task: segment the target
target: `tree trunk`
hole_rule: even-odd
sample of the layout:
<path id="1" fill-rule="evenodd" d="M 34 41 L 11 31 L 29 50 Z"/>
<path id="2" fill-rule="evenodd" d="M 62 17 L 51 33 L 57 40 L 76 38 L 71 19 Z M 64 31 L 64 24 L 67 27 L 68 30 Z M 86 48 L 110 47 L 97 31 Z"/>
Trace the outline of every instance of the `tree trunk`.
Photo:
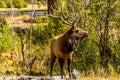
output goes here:
<path id="1" fill-rule="evenodd" d="M 48 14 L 53 14 L 54 12 L 54 10 L 58 10 L 58 0 L 49 0 L 47 1 L 48 7 Z"/>
<path id="2" fill-rule="evenodd" d="M 104 67 L 108 67 L 108 63 L 110 60 L 111 57 L 112 59 L 112 51 L 108 44 L 109 44 L 109 28 L 110 28 L 109 24 L 109 20 L 111 12 L 109 8 L 110 8 L 110 4 L 109 0 L 106 0 L 106 5 L 107 3 L 106 8 L 106 15 L 105 13 L 106 16 L 104 21 L 104 25 L 103 25 L 104 27 L 103 32 L 101 28 L 100 42 L 100 51 L 101 63 L 103 66 Z"/>
<path id="3" fill-rule="evenodd" d="M 23 62 L 25 62 L 25 58 L 24 49 L 25 46 L 24 45 L 23 38 L 21 37 L 20 36 L 21 46 L 22 58 Z"/>

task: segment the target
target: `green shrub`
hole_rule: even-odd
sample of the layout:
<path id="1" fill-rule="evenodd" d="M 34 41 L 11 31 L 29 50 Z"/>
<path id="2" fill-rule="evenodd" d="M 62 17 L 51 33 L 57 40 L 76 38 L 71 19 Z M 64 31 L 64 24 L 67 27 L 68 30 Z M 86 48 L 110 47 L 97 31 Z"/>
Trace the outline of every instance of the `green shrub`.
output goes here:
<path id="1" fill-rule="evenodd" d="M 0 0 L 0 8 L 4 8 L 5 6 L 4 0 Z"/>

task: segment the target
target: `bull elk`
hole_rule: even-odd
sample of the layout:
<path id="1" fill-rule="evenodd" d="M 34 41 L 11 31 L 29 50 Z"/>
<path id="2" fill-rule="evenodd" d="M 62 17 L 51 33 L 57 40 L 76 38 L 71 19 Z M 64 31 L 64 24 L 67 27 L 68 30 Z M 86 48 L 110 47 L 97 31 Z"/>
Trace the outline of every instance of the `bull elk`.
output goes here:
<path id="1" fill-rule="evenodd" d="M 56 58 L 58 58 L 59 63 L 60 65 L 61 73 L 62 79 L 64 74 L 65 76 L 64 70 L 64 66 L 66 59 L 68 62 L 68 68 L 69 76 L 71 76 L 70 64 L 72 60 L 73 51 L 75 50 L 78 44 L 83 38 L 88 36 L 88 32 L 75 26 L 72 26 L 67 32 L 59 36 L 54 37 L 51 42 L 51 65 L 50 74 L 52 78 L 52 71 L 54 63 Z"/>
<path id="2" fill-rule="evenodd" d="M 51 57 L 51 62 L 50 75 L 52 79 L 52 74 L 53 66 L 55 62 L 56 58 L 58 58 L 58 61 L 60 65 L 61 74 L 61 78 L 63 78 L 65 75 L 64 71 L 64 67 L 66 60 L 68 63 L 68 69 L 70 79 L 71 77 L 71 71 L 70 66 L 72 59 L 73 52 L 76 48 L 78 44 L 83 38 L 88 36 L 88 32 L 76 26 L 76 25 L 80 20 L 80 18 L 76 16 L 76 20 L 75 18 L 75 16 L 73 20 L 72 20 L 70 15 L 66 16 L 66 15 L 61 9 L 60 15 L 58 16 L 52 15 L 54 14 L 50 14 L 48 15 L 55 18 L 59 18 L 60 19 L 65 23 L 71 26 L 71 27 L 66 33 L 62 34 L 59 36 L 54 37 L 51 41 L 51 53 L 50 51 Z"/>

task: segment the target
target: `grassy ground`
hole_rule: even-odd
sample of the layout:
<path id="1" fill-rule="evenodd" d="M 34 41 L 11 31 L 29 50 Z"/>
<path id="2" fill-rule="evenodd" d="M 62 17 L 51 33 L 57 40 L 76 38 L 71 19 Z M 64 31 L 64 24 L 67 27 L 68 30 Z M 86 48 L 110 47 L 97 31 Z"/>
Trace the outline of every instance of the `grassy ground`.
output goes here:
<path id="1" fill-rule="evenodd" d="M 111 77 L 113 76 L 109 77 L 97 77 L 93 76 L 95 77 L 91 76 L 93 77 L 87 77 L 84 76 L 80 77 L 80 80 L 120 80 L 120 77 Z"/>
<path id="2" fill-rule="evenodd" d="M 92 74 L 88 76 L 81 75 L 79 76 L 79 80 L 120 80 L 120 74 L 108 75 L 106 74 L 108 73 L 104 73 L 104 75 L 99 74 L 99 75 Z"/>

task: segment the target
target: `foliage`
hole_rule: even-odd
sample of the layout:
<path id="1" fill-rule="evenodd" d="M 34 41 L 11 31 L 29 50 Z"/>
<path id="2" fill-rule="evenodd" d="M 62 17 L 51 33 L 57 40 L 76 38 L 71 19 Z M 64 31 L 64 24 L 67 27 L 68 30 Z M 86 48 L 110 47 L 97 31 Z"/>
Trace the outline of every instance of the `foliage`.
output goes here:
<path id="1" fill-rule="evenodd" d="M 117 25 L 110 25 L 111 22 L 115 22 L 116 21 L 115 18 L 118 18 L 113 14 L 112 10 L 113 10 L 117 7 L 112 8 L 111 6 L 113 5 L 111 4 L 116 2 L 114 1 L 110 1 L 112 2 L 106 1 L 98 1 L 94 3 L 94 1 L 92 4 L 96 4 L 94 7 L 95 11 L 92 9 L 91 11 L 93 12 L 91 16 L 94 18 L 95 16 L 96 22 L 95 20 L 96 24 L 94 25 L 93 23 L 93 26 L 95 26 L 97 35 L 98 35 L 98 46 L 97 46 L 99 49 L 99 54 L 101 66 L 103 66 L 103 67 L 108 69 L 108 73 L 109 71 L 109 65 L 111 65 L 115 68 L 113 69 L 117 69 L 115 67 L 115 63 L 117 63 L 119 62 L 116 62 L 116 58 L 117 59 L 115 54 L 114 51 L 115 53 L 114 46 L 119 43 L 114 44 L 113 42 L 112 42 L 113 40 L 115 42 L 111 35 L 112 31 L 112 29 L 115 29 L 113 28 L 117 29 L 116 28 L 115 26 Z M 112 39 L 112 41 L 111 41 L 111 37 Z M 104 8 L 105 10 L 102 9 Z M 114 12 L 116 12 L 115 10 Z"/>
<path id="2" fill-rule="evenodd" d="M 0 8 L 4 8 L 5 7 L 4 0 L 0 0 Z"/>
<path id="3" fill-rule="evenodd" d="M 13 45 L 12 42 L 12 38 L 11 40 L 12 36 L 11 34 L 10 36 L 11 32 L 10 28 L 8 28 L 5 20 L 3 17 L 0 17 L 0 23 L 1 21 L 0 26 L 0 52 L 8 51 L 12 49 L 12 46 L 9 50 L 9 47 Z"/>
<path id="4" fill-rule="evenodd" d="M 5 0 L 5 4 L 6 4 L 8 8 L 12 8 L 13 4 L 13 0 Z"/>
<path id="5" fill-rule="evenodd" d="M 25 7 L 26 4 L 25 4 L 24 0 L 18 0 L 20 1 L 16 0 L 13 0 L 13 3 L 14 7 L 21 8 Z"/>
<path id="6" fill-rule="evenodd" d="M 26 3 L 31 4 L 32 4 L 32 1 L 34 0 L 24 0 Z"/>
<path id="7" fill-rule="evenodd" d="M 51 41 L 49 40 L 54 37 L 56 35 L 58 35 L 64 32 L 64 31 L 68 28 L 63 26 L 65 25 L 61 23 L 63 22 L 58 19 L 53 18 L 55 19 L 53 19 L 49 17 L 45 17 L 41 18 L 43 17 L 39 17 L 36 19 L 36 23 L 38 23 L 36 26 L 38 27 L 33 28 L 33 43 L 38 43 L 45 44 Z M 40 23 L 41 21 L 42 23 L 43 24 Z"/>
<path id="8" fill-rule="evenodd" d="M 26 4 L 33 4 L 33 1 L 35 0 L 0 0 L 0 8 L 6 8 L 4 7 L 11 8 L 14 6 L 16 8 L 24 8 L 28 5 Z M 45 0 L 39 0 L 37 1 L 38 3 L 36 4 L 39 4 L 41 2 L 45 2 Z"/>

